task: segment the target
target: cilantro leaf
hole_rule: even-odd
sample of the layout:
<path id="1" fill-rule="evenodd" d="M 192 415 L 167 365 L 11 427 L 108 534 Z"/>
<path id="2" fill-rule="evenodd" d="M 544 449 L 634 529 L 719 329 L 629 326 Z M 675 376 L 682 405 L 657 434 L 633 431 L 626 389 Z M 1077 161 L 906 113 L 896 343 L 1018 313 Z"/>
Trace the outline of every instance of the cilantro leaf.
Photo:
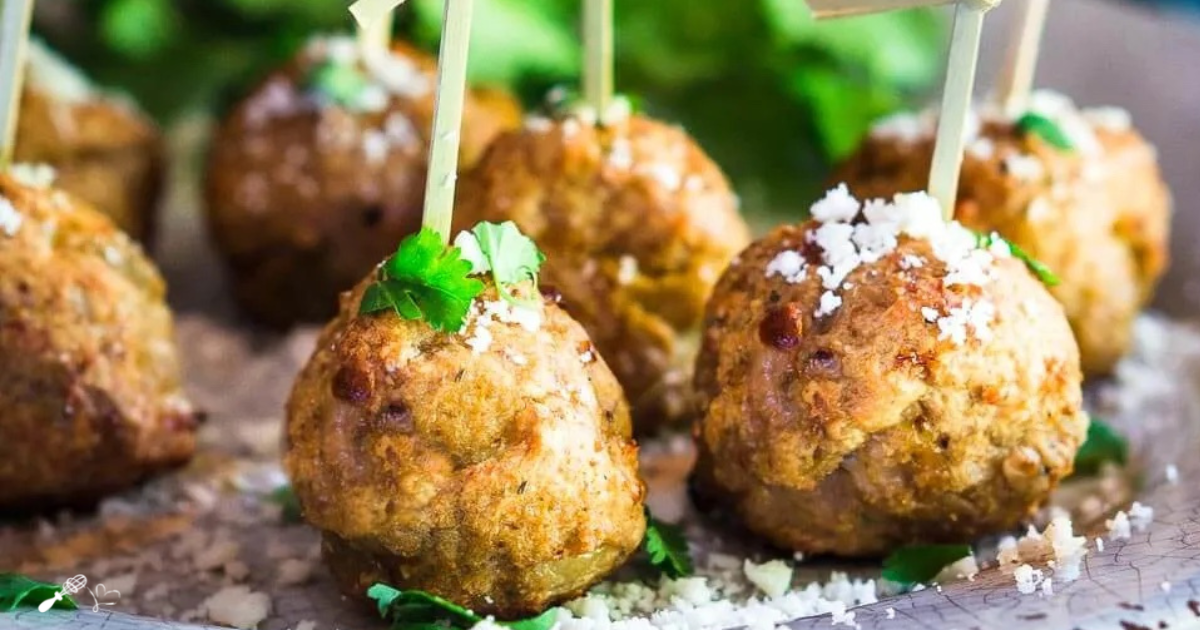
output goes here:
<path id="1" fill-rule="evenodd" d="M 459 248 L 445 245 L 436 231 L 423 227 L 420 232 L 405 238 L 394 255 L 381 266 L 377 279 L 365 292 L 359 308 L 360 314 L 369 314 L 391 309 L 402 318 L 410 320 L 424 319 L 437 331 L 454 331 L 460 329 L 472 302 L 484 289 L 484 283 L 469 277 L 472 270 L 472 263 L 463 259 Z"/>
<path id="2" fill-rule="evenodd" d="M 989 234 L 976 234 L 978 248 L 987 249 L 998 242 L 1006 246 L 1013 257 L 1021 260 L 1032 273 L 1037 276 L 1042 283 L 1051 287 L 1059 285 L 1062 281 L 1050 268 L 1014 243 L 1005 239 L 993 232 Z"/>
<path id="3" fill-rule="evenodd" d="M 327 59 L 313 67 L 305 79 L 304 84 L 306 90 L 341 107 L 355 109 L 360 106 L 363 94 L 370 82 L 356 65 Z"/>
<path id="4" fill-rule="evenodd" d="M 1066 134 L 1056 122 L 1042 115 L 1030 112 L 1023 115 L 1016 121 L 1016 127 L 1021 133 L 1026 135 L 1030 134 L 1037 135 L 1052 146 L 1065 151 L 1070 151 L 1074 149 L 1074 145 Z"/>
<path id="5" fill-rule="evenodd" d="M 907 586 L 931 581 L 947 566 L 972 554 L 971 546 L 964 544 L 938 544 L 936 545 L 917 545 L 904 547 L 895 551 L 885 559 L 882 577 L 888 581 Z"/>
<path id="6" fill-rule="evenodd" d="M 1098 474 L 1103 465 L 1108 462 L 1112 462 L 1124 465 L 1128 460 L 1128 443 L 1116 430 L 1100 419 L 1091 417 L 1086 439 L 1075 456 L 1074 475 L 1088 476 Z"/>
<path id="7" fill-rule="evenodd" d="M 643 545 L 652 566 L 674 579 L 691 575 L 694 569 L 687 541 L 681 527 L 661 522 L 654 518 L 647 508 L 645 514 L 647 523 Z"/>
<path id="8" fill-rule="evenodd" d="M 291 485 L 283 485 L 275 489 L 267 496 L 267 500 L 271 503 L 278 505 L 281 509 L 281 517 L 284 523 L 297 523 L 301 521 L 301 509 L 297 498 Z"/>
<path id="9" fill-rule="evenodd" d="M 520 302 L 512 293 L 511 288 L 528 280 L 536 287 L 539 270 L 546 258 L 532 240 L 523 234 L 511 220 L 500 224 L 481 222 L 468 233 L 460 234 L 455 242 L 470 262 L 475 273 L 490 272 L 499 293 L 506 300 L 513 303 Z"/>
<path id="10" fill-rule="evenodd" d="M 381 617 L 392 621 L 392 630 L 446 630 L 450 628 L 468 630 L 485 619 L 467 608 L 437 596 L 420 590 L 402 590 L 377 582 L 367 590 L 368 597 L 374 600 Z M 551 609 L 538 616 L 516 621 L 497 623 L 515 630 L 550 630 L 557 621 L 557 610 Z"/>
<path id="11" fill-rule="evenodd" d="M 37 581 L 19 574 L 6 573 L 0 575 L 0 612 L 11 612 L 20 608 L 35 608 L 45 601 L 53 598 L 64 588 L 60 585 Z M 64 593 L 63 598 L 53 603 L 53 608 L 73 610 L 78 606 L 70 595 Z"/>

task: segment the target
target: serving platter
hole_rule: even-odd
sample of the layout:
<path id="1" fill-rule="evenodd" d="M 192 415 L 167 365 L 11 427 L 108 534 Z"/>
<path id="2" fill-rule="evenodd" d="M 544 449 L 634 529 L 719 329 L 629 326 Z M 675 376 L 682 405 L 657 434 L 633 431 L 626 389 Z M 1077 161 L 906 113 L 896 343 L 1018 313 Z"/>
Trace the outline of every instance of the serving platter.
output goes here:
<path id="1" fill-rule="evenodd" d="M 81 611 L 0 615 L 0 628 L 200 628 L 210 621 L 204 602 L 224 590 L 241 604 L 269 606 L 263 630 L 291 628 L 366 630 L 385 627 L 368 610 L 341 597 L 316 558 L 317 534 L 303 525 L 282 523 L 278 507 L 261 499 L 278 481 L 279 423 L 283 401 L 294 375 L 313 347 L 313 329 L 282 337 L 251 333 L 237 323 L 204 237 L 196 205 L 196 151 L 203 128 L 179 129 L 175 178 L 159 258 L 170 283 L 192 395 L 210 418 L 202 430 L 202 454 L 189 468 L 128 495 L 104 502 L 98 516 L 68 516 L 0 526 L 0 565 L 49 579 L 82 573 L 123 593 L 93 606 L 88 596 Z M 1054 596 L 1021 595 L 1009 571 L 986 569 L 976 578 L 894 597 L 855 610 L 854 623 L 864 628 L 1063 628 L 1200 628 L 1200 435 L 1200 330 L 1180 322 L 1200 312 L 1200 252 L 1189 246 L 1200 234 L 1194 200 L 1200 191 L 1200 79 L 1188 69 L 1200 55 L 1200 28 L 1177 17 L 1088 0 L 1059 0 L 1052 5 L 1040 82 L 1070 94 L 1082 104 L 1116 104 L 1129 109 L 1142 132 L 1159 147 L 1162 166 L 1176 197 L 1173 268 L 1163 285 L 1156 308 L 1174 320 L 1151 316 L 1139 325 L 1139 348 L 1114 381 L 1091 387 L 1093 402 L 1130 438 L 1139 485 L 1136 499 L 1156 510 L 1152 525 L 1129 540 L 1107 542 L 1104 552 L 1089 551 L 1079 581 L 1055 585 Z M 654 511 L 669 519 L 688 511 L 684 486 L 691 453 L 675 444 L 647 445 L 644 463 Z M 870 574 L 872 567 L 838 565 L 818 560 L 801 565 L 800 581 L 826 579 L 833 568 Z M 794 621 L 791 628 L 829 628 L 832 620 L 827 615 Z M 1103 517 L 1075 521 L 1093 537 L 1104 532 Z M 992 18 L 991 36 L 998 37 L 1011 12 L 1002 7 Z M 998 46 L 985 43 L 985 66 L 995 66 Z M 1168 481 L 1169 465 L 1178 469 L 1178 482 Z"/>

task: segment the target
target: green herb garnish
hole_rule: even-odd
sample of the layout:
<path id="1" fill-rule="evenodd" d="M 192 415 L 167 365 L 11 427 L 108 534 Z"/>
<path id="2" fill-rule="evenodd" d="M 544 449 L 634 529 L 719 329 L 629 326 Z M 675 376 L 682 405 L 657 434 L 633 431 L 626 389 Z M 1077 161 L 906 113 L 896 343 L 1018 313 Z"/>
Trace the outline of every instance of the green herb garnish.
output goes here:
<path id="1" fill-rule="evenodd" d="M 445 630 L 449 628 L 468 630 L 485 619 L 467 608 L 427 592 L 416 590 L 399 590 L 380 582 L 368 588 L 367 596 L 375 602 L 382 618 L 392 621 L 391 630 Z M 496 623 L 516 630 L 548 630 L 556 624 L 557 610 L 551 609 L 538 616 L 516 621 Z"/>
<path id="2" fill-rule="evenodd" d="M 362 97 L 370 83 L 362 71 L 354 64 L 327 59 L 312 67 L 304 82 L 306 90 L 328 100 L 334 104 L 349 109 L 358 109 L 362 104 Z"/>
<path id="3" fill-rule="evenodd" d="M 1003 243 L 1008 249 L 1012 256 L 1022 261 L 1030 271 L 1036 275 L 1043 284 L 1052 287 L 1061 283 L 1061 279 L 1046 265 L 1015 244 L 1003 238 L 994 232 L 988 234 L 976 234 L 978 248 L 987 249 L 997 243 Z"/>
<path id="4" fill-rule="evenodd" d="M 647 508 L 645 512 L 646 528 L 643 547 L 649 558 L 651 565 L 673 579 L 689 576 L 695 571 L 686 538 L 681 527 L 661 522 L 654 518 Z"/>
<path id="5" fill-rule="evenodd" d="M 1042 115 L 1030 112 L 1023 115 L 1016 122 L 1017 129 L 1024 135 L 1032 134 L 1040 137 L 1049 144 L 1061 150 L 1070 151 L 1074 149 L 1074 145 L 1066 134 L 1056 122 Z"/>
<path id="6" fill-rule="evenodd" d="M 931 581 L 946 567 L 972 554 L 971 546 L 964 544 L 939 544 L 937 545 L 919 545 L 904 547 L 895 551 L 885 559 L 882 577 L 887 580 L 907 587 Z"/>
<path id="7" fill-rule="evenodd" d="M 360 304 L 359 314 L 369 314 L 390 309 L 404 319 L 414 320 L 423 319 L 438 331 L 456 331 L 461 328 L 472 302 L 484 289 L 484 283 L 471 277 L 472 263 L 462 258 L 459 247 L 445 245 L 436 231 L 423 227 L 420 232 L 405 238 L 394 255 L 379 268 L 377 279 L 366 291 Z"/>
<path id="8" fill-rule="evenodd" d="M 270 493 L 267 497 L 268 501 L 281 507 L 281 517 L 284 523 L 297 523 L 301 521 L 301 508 L 293 489 L 290 485 L 285 485 L 277 488 Z"/>
<path id="9" fill-rule="evenodd" d="M 64 590 L 62 585 L 40 582 L 19 574 L 0 574 L 0 612 L 10 612 L 23 608 L 36 608 L 44 601 L 54 598 L 59 592 Z M 54 602 L 52 607 L 67 610 L 73 610 L 78 607 L 72 597 L 64 592 L 62 598 Z"/>
<path id="10" fill-rule="evenodd" d="M 512 287 L 528 281 L 536 288 L 539 270 L 546 258 L 533 241 L 522 233 L 511 220 L 500 224 L 485 222 L 478 224 L 469 232 L 460 233 L 455 242 L 462 252 L 463 258 L 471 263 L 473 274 L 490 273 L 500 294 L 506 301 L 517 303 L 517 299 L 512 293 Z"/>
<path id="11" fill-rule="evenodd" d="M 1105 463 L 1111 462 L 1123 465 L 1127 462 L 1128 454 L 1128 443 L 1119 433 L 1102 420 L 1091 417 L 1086 439 L 1075 456 L 1074 475 L 1088 476 L 1098 474 Z"/>

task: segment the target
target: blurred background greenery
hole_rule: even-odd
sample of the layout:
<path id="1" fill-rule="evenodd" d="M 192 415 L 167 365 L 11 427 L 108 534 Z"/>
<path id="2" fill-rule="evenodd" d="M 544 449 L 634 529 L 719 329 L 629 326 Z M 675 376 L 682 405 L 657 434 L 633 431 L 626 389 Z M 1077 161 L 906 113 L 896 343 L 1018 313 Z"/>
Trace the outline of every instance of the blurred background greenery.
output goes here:
<path id="1" fill-rule="evenodd" d="M 638 96 L 649 114 L 683 124 L 731 175 L 747 209 L 792 207 L 815 193 L 831 162 L 853 149 L 871 120 L 896 109 L 921 105 L 937 82 L 943 62 L 947 26 L 941 13 L 917 10 L 815 25 L 800 0 L 616 0 L 618 90 Z M 34 30 L 101 83 L 128 92 L 164 124 L 198 110 L 218 112 L 263 73 L 291 55 L 311 33 L 349 30 L 348 0 L 38 0 Z M 470 70 L 474 81 L 508 86 L 530 106 L 539 101 L 550 86 L 576 81 L 581 55 L 577 26 L 581 0 L 477 0 Z M 410 0 L 398 13 L 397 33 L 432 51 L 437 43 L 442 0 Z"/>

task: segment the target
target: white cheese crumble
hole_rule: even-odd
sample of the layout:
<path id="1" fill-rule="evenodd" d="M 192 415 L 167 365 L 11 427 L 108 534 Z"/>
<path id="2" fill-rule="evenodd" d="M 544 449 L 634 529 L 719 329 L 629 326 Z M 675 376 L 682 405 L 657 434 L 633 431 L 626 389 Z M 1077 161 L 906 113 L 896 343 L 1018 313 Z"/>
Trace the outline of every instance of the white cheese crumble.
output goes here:
<path id="1" fill-rule="evenodd" d="M 1014 571 L 1014 578 L 1019 592 L 1026 595 L 1034 593 L 1044 578 L 1044 574 L 1041 570 L 1035 569 L 1029 564 L 1023 564 Z"/>
<path id="2" fill-rule="evenodd" d="M 622 255 L 618 261 L 618 269 L 617 280 L 620 285 L 627 285 L 633 283 L 638 275 L 639 267 L 637 259 L 630 255 Z"/>
<path id="3" fill-rule="evenodd" d="M 0 232 L 8 237 L 14 237 L 23 223 L 23 217 L 6 197 L 0 196 Z"/>
<path id="4" fill-rule="evenodd" d="M 748 580 L 769 597 L 774 598 L 782 596 L 790 587 L 793 573 L 793 569 L 781 560 L 774 560 L 761 564 L 756 564 L 747 558 L 743 565 L 743 570 Z"/>
<path id="5" fill-rule="evenodd" d="M 253 592 L 246 586 L 229 586 L 218 591 L 200 604 L 208 619 L 216 623 L 244 629 L 256 628 L 271 612 L 271 601 L 269 596 L 263 593 Z"/>
<path id="6" fill-rule="evenodd" d="M 949 339 L 958 346 L 965 343 L 969 335 L 969 328 L 973 330 L 975 337 L 982 341 L 989 341 L 993 337 L 990 325 L 995 315 L 994 305 L 988 301 L 976 301 L 965 298 L 960 306 L 950 308 L 947 314 L 938 318 L 939 340 Z"/>
<path id="7" fill-rule="evenodd" d="M 980 250 L 975 235 L 957 223 L 944 221 L 937 201 L 925 193 L 897 194 L 891 202 L 877 199 L 861 203 L 851 195 L 844 183 L 830 190 L 811 207 L 811 214 L 820 225 L 806 235 L 807 240 L 821 248 L 822 260 L 816 272 L 825 290 L 816 309 L 817 318 L 832 314 L 843 303 L 837 291 L 854 285 L 846 282 L 847 277 L 862 265 L 876 262 L 894 251 L 901 235 L 927 240 L 937 258 L 946 264 L 947 272 L 942 285 L 983 285 L 989 281 L 994 259 L 998 256 L 1008 256 L 1008 251 Z M 966 302 L 951 313 L 943 329 L 943 336 L 962 344 L 966 339 L 966 327 L 969 323 L 981 339 L 990 338 L 990 323 L 995 311 L 989 301 Z M 798 252 L 782 251 L 767 264 L 766 277 L 781 276 L 790 284 L 802 280 L 807 270 Z M 910 269 L 926 264 L 919 257 L 907 256 L 900 262 L 903 268 Z M 857 223 L 861 211 L 863 221 Z"/>
<path id="8" fill-rule="evenodd" d="M 1168 464 L 1165 469 L 1165 473 L 1166 479 L 1170 484 L 1174 485 L 1178 484 L 1179 478 L 1179 472 L 1177 466 L 1174 464 Z"/>
<path id="9" fill-rule="evenodd" d="M 1123 132 L 1129 130 L 1132 126 L 1131 115 L 1127 110 L 1117 107 L 1106 106 L 1084 109 L 1082 113 L 1083 117 L 1096 128 L 1114 132 Z"/>
<path id="10" fill-rule="evenodd" d="M 1130 508 L 1128 515 L 1130 523 L 1136 531 L 1141 532 L 1145 531 L 1154 519 L 1154 509 L 1135 501 Z"/>
<path id="11" fill-rule="evenodd" d="M 1095 545 L 1098 553 L 1103 553 L 1105 548 L 1104 542 L 1101 537 L 1096 537 L 1094 540 Z"/>
<path id="12" fill-rule="evenodd" d="M 1106 527 L 1109 533 L 1109 539 L 1114 540 L 1129 539 L 1132 537 L 1131 532 L 1131 527 L 1128 515 L 1123 511 L 1118 511 L 1113 517 L 1115 518 L 1106 520 Z"/>
<path id="13" fill-rule="evenodd" d="M 995 154 L 995 144 L 991 139 L 984 137 L 980 137 L 967 146 L 967 154 L 979 160 L 990 160 Z"/>
<path id="14" fill-rule="evenodd" d="M 639 172 L 651 178 L 658 183 L 665 189 L 671 193 L 680 189 L 682 185 L 682 177 L 679 171 L 673 165 L 662 163 L 655 163 L 638 169 Z"/>
<path id="15" fill-rule="evenodd" d="M 1006 156 L 1002 162 L 1006 171 L 1018 180 L 1026 182 L 1035 182 L 1040 180 L 1045 174 L 1045 170 L 1040 160 L 1034 156 L 1014 153 Z"/>
<path id="16" fill-rule="evenodd" d="M 9 175 L 22 184 L 29 187 L 43 189 L 51 187 L 57 178 L 57 171 L 53 166 L 42 163 L 17 163 L 10 166 Z"/>
<path id="17" fill-rule="evenodd" d="M 531 115 L 524 119 L 524 129 L 537 133 L 545 133 L 549 131 L 553 128 L 553 122 L 547 117 L 535 115 Z"/>
<path id="18" fill-rule="evenodd" d="M 612 141 L 607 159 L 607 163 L 613 167 L 620 170 L 628 170 L 632 168 L 633 162 L 632 146 L 629 140 L 624 137 L 617 137 Z"/>
<path id="19" fill-rule="evenodd" d="M 535 332 L 541 328 L 542 314 L 533 308 L 512 304 L 502 299 L 493 301 L 484 301 L 476 300 L 472 305 L 472 311 L 459 334 L 466 337 L 465 342 L 475 355 L 482 354 L 490 349 L 494 338 L 491 328 L 495 323 L 518 325 L 530 332 Z M 519 354 L 506 357 L 520 366 L 525 364 L 525 358 Z"/>
<path id="20" fill-rule="evenodd" d="M 913 143 L 932 135 L 935 130 L 934 121 L 929 111 L 919 114 L 908 112 L 901 112 L 881 118 L 873 124 L 870 132 L 873 137 L 897 140 L 904 143 Z"/>

